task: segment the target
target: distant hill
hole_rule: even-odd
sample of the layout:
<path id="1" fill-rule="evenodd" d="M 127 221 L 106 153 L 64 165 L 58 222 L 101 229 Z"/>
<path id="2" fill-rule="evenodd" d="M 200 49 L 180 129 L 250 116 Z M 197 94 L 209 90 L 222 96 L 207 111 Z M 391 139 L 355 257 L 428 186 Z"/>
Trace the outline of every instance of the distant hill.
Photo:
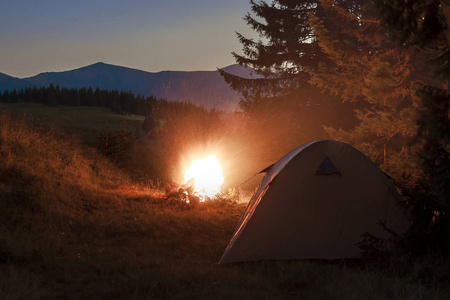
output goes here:
<path id="1" fill-rule="evenodd" d="M 0 73 L 0 91 L 9 90 L 13 90 L 14 88 L 18 90 L 23 88 L 27 86 L 29 86 L 29 82 L 26 80 L 21 79 L 7 75 L 6 74 Z"/>
<path id="2" fill-rule="evenodd" d="M 238 107 L 239 95 L 229 87 L 217 71 L 165 71 L 153 73 L 135 69 L 107 64 L 101 62 L 70 71 L 42 73 L 32 77 L 21 79 L 13 77 L 0 73 L 0 91 L 14 88 L 18 89 L 28 86 L 47 86 L 51 84 L 69 88 L 76 87 L 76 88 L 89 87 L 104 89 L 116 89 L 120 91 L 128 91 L 145 96 L 153 95 L 159 98 L 165 98 L 171 101 L 180 101 L 193 103 L 211 109 L 236 110 Z M 238 65 L 232 65 L 222 69 L 228 72 L 249 79 L 252 75 L 248 70 Z"/>

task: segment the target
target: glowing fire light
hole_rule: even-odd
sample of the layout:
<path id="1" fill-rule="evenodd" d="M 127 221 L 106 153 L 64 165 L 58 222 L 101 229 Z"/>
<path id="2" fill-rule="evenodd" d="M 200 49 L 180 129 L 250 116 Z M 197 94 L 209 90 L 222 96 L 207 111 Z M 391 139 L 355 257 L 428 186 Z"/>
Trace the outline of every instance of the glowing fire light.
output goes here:
<path id="1" fill-rule="evenodd" d="M 204 159 L 194 161 L 191 165 L 185 172 L 185 183 L 193 179 L 194 193 L 198 194 L 203 202 L 206 197 L 204 196 L 211 198 L 220 192 L 220 187 L 223 183 L 224 179 L 222 175 L 221 167 L 217 159 L 213 156 L 210 156 Z"/>

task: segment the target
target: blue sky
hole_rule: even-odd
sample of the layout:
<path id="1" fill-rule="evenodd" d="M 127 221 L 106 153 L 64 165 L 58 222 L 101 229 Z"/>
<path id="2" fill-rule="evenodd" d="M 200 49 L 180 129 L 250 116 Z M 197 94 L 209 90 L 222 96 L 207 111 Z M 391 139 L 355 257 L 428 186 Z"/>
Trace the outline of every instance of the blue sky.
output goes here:
<path id="1" fill-rule="evenodd" d="M 135 68 L 153 72 L 165 70 L 211 70 L 234 63 L 231 52 L 240 52 L 241 46 L 236 38 L 235 31 L 251 36 L 255 35 L 247 26 L 243 18 L 250 8 L 249 0 L 120 0 L 33 0 L 0 0 L 0 72 L 21 78 L 35 75 L 42 72 L 69 70 L 101 61 L 107 63 Z"/>

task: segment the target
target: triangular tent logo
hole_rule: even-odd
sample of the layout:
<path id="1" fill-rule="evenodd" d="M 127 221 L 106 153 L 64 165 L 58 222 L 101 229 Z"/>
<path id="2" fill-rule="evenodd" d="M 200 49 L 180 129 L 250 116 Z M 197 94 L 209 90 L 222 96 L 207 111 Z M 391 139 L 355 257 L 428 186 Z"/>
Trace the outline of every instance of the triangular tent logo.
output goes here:
<path id="1" fill-rule="evenodd" d="M 340 171 L 337 169 L 329 158 L 328 155 L 322 162 L 318 168 L 315 174 L 316 175 L 326 175 L 337 174 L 341 175 Z"/>

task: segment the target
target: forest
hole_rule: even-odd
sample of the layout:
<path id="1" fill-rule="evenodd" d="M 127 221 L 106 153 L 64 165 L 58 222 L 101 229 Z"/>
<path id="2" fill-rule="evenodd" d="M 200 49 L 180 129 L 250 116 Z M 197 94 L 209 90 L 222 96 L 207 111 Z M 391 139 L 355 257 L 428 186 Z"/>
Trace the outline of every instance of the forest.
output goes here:
<path id="1" fill-rule="evenodd" d="M 257 79 L 244 79 L 222 72 L 225 79 L 232 87 L 243 95 L 242 108 L 255 115 L 281 111 L 284 118 L 289 119 L 295 124 L 302 124 L 303 120 L 298 112 L 303 109 L 297 104 L 333 101 L 358 104 L 354 111 L 354 116 L 357 120 L 351 128 L 329 126 L 321 121 L 329 138 L 350 143 L 366 154 L 397 182 L 408 199 L 407 204 L 413 213 L 414 229 L 418 235 L 428 235 L 429 241 L 447 249 L 450 245 L 446 240 L 450 230 L 450 149 L 449 95 L 450 54 L 448 21 L 450 13 L 447 1 L 367 1 L 363 0 L 337 1 L 330 0 L 314 1 L 290 1 L 278 0 L 271 3 L 251 1 L 251 11 L 245 17 L 246 22 L 259 36 L 258 41 L 237 33 L 243 48 L 242 52 L 233 52 L 237 63 L 255 70 L 263 78 Z"/>
<path id="2" fill-rule="evenodd" d="M 3 91 L 0 95 L 0 102 L 6 103 L 29 102 L 40 103 L 51 106 L 61 105 L 76 106 L 106 107 L 117 113 L 130 113 L 144 116 L 149 115 L 156 103 L 161 101 L 152 96 L 148 97 L 135 96 L 133 93 L 129 92 L 113 90 L 102 90 L 98 88 L 72 88 L 62 87 L 51 84 L 46 87 L 28 87 L 17 91 L 16 89 Z"/>

